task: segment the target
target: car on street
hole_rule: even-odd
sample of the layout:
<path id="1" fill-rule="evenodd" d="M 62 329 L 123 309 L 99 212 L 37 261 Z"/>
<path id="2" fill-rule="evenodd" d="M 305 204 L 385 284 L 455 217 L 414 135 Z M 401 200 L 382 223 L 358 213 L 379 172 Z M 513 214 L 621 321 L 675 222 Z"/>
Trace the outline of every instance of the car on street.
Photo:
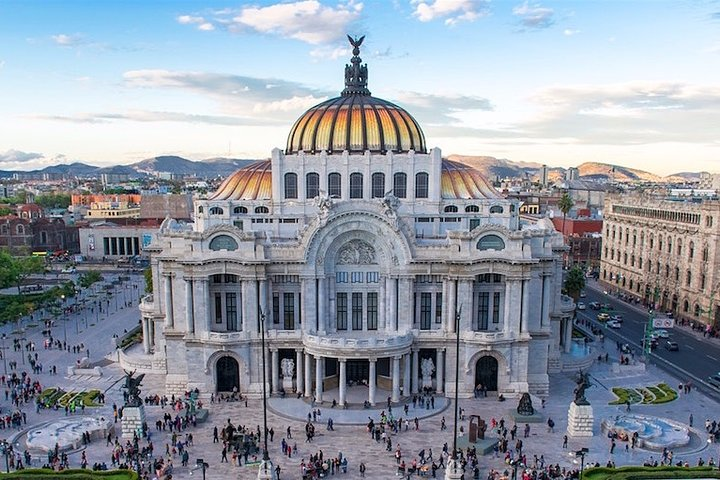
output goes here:
<path id="1" fill-rule="evenodd" d="M 623 315 L 621 314 L 613 314 L 615 315 L 611 315 L 610 319 L 619 322 L 623 322 Z"/>
<path id="2" fill-rule="evenodd" d="M 601 306 L 599 302 L 595 301 L 591 302 L 589 304 L 590 309 L 599 310 Z"/>
<path id="3" fill-rule="evenodd" d="M 578 302 L 577 305 L 577 309 L 580 310 L 586 310 L 586 306 L 585 303 L 581 302 Z"/>
<path id="4" fill-rule="evenodd" d="M 679 351 L 679 345 L 676 341 L 669 340 L 665 342 L 665 348 L 669 351 Z"/>
<path id="5" fill-rule="evenodd" d="M 586 292 L 585 291 L 581 291 L 580 293 L 580 297 L 583 298 L 587 297 L 586 296 Z"/>
<path id="6" fill-rule="evenodd" d="M 661 329 L 657 329 L 653 332 L 660 338 L 665 338 L 665 339 L 669 338 L 669 333 L 667 330 Z"/>
<path id="7" fill-rule="evenodd" d="M 76 273 L 76 268 L 73 266 L 69 266 L 64 268 L 61 270 L 61 273 L 70 273 L 68 274 Z"/>
<path id="8" fill-rule="evenodd" d="M 608 303 L 605 303 L 601 304 L 601 306 L 602 309 L 611 310 L 612 308 L 612 306 Z"/>
<path id="9" fill-rule="evenodd" d="M 622 327 L 622 323 L 619 322 L 614 320 L 608 320 L 606 323 L 606 327 L 616 329 L 618 329 Z"/>
<path id="10" fill-rule="evenodd" d="M 711 385 L 719 389 L 720 389 L 720 372 L 717 373 L 708 377 L 707 382 Z"/>
<path id="11" fill-rule="evenodd" d="M 602 312 L 604 313 L 599 313 L 597 316 L 597 320 L 602 322 L 607 321 L 610 319 L 610 318 L 609 314 Z"/>

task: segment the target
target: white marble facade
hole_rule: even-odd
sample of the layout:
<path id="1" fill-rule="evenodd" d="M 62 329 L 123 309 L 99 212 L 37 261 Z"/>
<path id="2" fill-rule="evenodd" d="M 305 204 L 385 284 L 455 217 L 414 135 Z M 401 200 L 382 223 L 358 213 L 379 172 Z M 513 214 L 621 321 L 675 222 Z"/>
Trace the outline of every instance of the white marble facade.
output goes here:
<path id="1" fill-rule="evenodd" d="M 308 149 L 274 149 L 271 160 L 254 164 L 229 177 L 212 197 L 195 201 L 193 225 L 181 225 L 167 219 L 150 248 L 155 293 L 141 304 L 145 354 L 165 361 L 167 392 L 178 393 L 197 387 L 204 392 L 237 390 L 250 396 L 261 394 L 261 321 L 266 323 L 268 386 L 274 394 L 292 387 L 307 397 L 345 401 L 346 386 L 360 382 L 368 385 L 368 399 L 372 404 L 386 400 L 376 397 L 378 387 L 388 390 L 394 401 L 423 389 L 421 366 L 424 359 L 432 359 L 431 386 L 439 393 L 454 394 L 456 315 L 459 319 L 460 396 L 469 397 L 478 383 L 507 396 L 528 392 L 542 396 L 548 394 L 548 373 L 557 367 L 573 307 L 560 293 L 562 238 L 547 220 L 526 226 L 519 217 L 517 201 L 503 198 L 472 168 L 442 159 L 439 148 L 428 150 L 416 141 L 414 150 L 320 151 L 308 154 Z M 293 381 L 288 384 L 286 359 L 293 360 Z"/>

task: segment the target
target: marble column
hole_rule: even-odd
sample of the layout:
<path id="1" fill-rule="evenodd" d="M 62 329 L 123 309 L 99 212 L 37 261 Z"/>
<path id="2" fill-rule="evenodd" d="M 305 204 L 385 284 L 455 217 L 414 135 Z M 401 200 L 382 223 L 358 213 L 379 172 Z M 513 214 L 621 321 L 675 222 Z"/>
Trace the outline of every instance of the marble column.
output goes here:
<path id="1" fill-rule="evenodd" d="M 212 331 L 212 326 L 213 322 L 212 315 L 212 305 L 210 297 L 209 280 L 208 278 L 200 279 L 202 291 L 203 306 L 204 308 L 203 313 L 205 317 L 205 323 L 206 331 L 208 332 Z"/>
<path id="2" fill-rule="evenodd" d="M 391 398 L 392 402 L 399 402 L 400 398 L 400 356 L 393 356 L 392 359 L 392 391 Z"/>
<path id="3" fill-rule="evenodd" d="M 186 326 L 188 334 L 194 334 L 195 330 L 194 318 L 193 283 L 192 279 L 188 278 L 184 278 L 185 286 L 186 320 Z"/>
<path id="4" fill-rule="evenodd" d="M 513 285 L 515 281 L 506 278 L 504 296 L 504 303 L 502 320 L 503 320 L 502 330 L 505 337 L 509 336 L 511 331 L 512 317 L 512 305 Z"/>
<path id="5" fill-rule="evenodd" d="M 399 279 L 398 300 L 398 331 L 406 332 L 413 328 L 414 319 L 412 318 L 414 309 L 413 306 L 413 282 L 412 278 L 404 278 Z"/>
<path id="6" fill-rule="evenodd" d="M 150 322 L 151 320 L 147 318 L 142 318 L 143 341 L 143 347 L 145 355 L 150 353 Z"/>
<path id="7" fill-rule="evenodd" d="M 448 286 L 448 325 L 447 331 L 451 333 L 455 333 L 456 329 L 457 300 L 457 287 L 455 279 L 450 279 Z"/>
<path id="8" fill-rule="evenodd" d="M 173 306 L 172 299 L 173 298 L 172 291 L 172 281 L 171 274 L 165 274 L 164 277 L 164 284 L 165 318 L 165 328 L 174 328 Z"/>
<path id="9" fill-rule="evenodd" d="M 564 352 L 569 353 L 571 349 L 572 339 L 572 332 L 573 326 L 571 318 L 566 317 L 562 320 L 565 324 L 565 328 L 564 335 L 565 333 L 564 344 Z"/>
<path id="10" fill-rule="evenodd" d="M 312 357 L 309 353 L 305 353 L 304 371 L 305 379 L 305 383 L 304 394 L 306 398 L 312 397 Z"/>
<path id="11" fill-rule="evenodd" d="M 529 304 L 530 292 L 530 280 L 522 280 L 522 304 L 521 321 L 520 330 L 521 334 L 527 334 L 529 327 L 529 322 L 530 308 Z"/>
<path id="12" fill-rule="evenodd" d="M 397 299 L 398 301 L 397 292 L 397 286 L 398 280 L 395 278 L 389 278 L 388 280 L 387 291 L 388 289 L 387 295 L 389 302 L 389 317 L 387 327 L 389 331 L 397 331 Z"/>
<path id="13" fill-rule="evenodd" d="M 458 308 L 463 310 L 461 311 L 460 326 L 461 332 L 472 331 L 472 314 L 473 307 L 472 302 L 473 280 L 465 279 L 459 281 L 457 299 Z"/>
<path id="14" fill-rule="evenodd" d="M 443 393 L 445 389 L 444 380 L 445 366 L 444 353 L 444 349 L 441 348 L 437 350 L 436 380 L 436 390 L 438 394 Z"/>
<path id="15" fill-rule="evenodd" d="M 327 331 L 328 316 L 327 307 L 327 281 L 324 277 L 318 278 L 318 310 L 317 329 L 319 332 L 323 332 Z"/>
<path id="16" fill-rule="evenodd" d="M 323 387 L 323 372 L 322 363 L 324 359 L 320 356 L 315 356 L 316 366 L 316 381 L 315 396 L 318 403 L 322 403 Z"/>
<path id="17" fill-rule="evenodd" d="M 541 327 L 549 324 L 550 303 L 551 285 L 551 279 L 550 275 L 543 274 L 541 277 L 542 279 L 542 290 L 543 294 L 542 298 L 541 321 Z"/>
<path id="18" fill-rule="evenodd" d="M 271 312 L 268 311 L 268 307 L 267 302 L 268 298 L 268 284 L 267 280 L 262 279 L 264 280 L 260 280 L 259 291 L 259 303 L 260 313 L 265 315 L 265 323 L 264 327 L 267 332 L 267 323 L 269 320 Z M 257 333 L 261 333 L 260 332 L 259 328 Z M 260 322 L 262 319 L 260 316 Z M 260 327 L 259 323 L 257 327 Z"/>
<path id="19" fill-rule="evenodd" d="M 339 403 L 341 407 L 345 404 L 346 398 L 346 359 L 340 357 L 339 361 L 340 365 L 339 366 Z"/>
<path id="20" fill-rule="evenodd" d="M 412 353 L 412 386 L 411 393 L 415 394 L 419 393 L 419 385 L 420 381 L 419 376 L 419 350 L 413 348 Z"/>
<path id="21" fill-rule="evenodd" d="M 243 280 L 241 289 L 242 293 L 240 309 L 243 313 L 242 318 L 242 330 L 248 334 L 252 332 L 257 324 L 258 313 L 257 310 L 257 284 L 255 279 L 251 279 L 249 280 Z"/>
<path id="22" fill-rule="evenodd" d="M 379 283 L 378 305 L 382 306 L 379 312 L 378 326 L 378 330 L 382 332 L 386 330 L 387 320 L 388 312 L 387 314 L 386 293 L 386 279 L 382 276 Z"/>
<path id="23" fill-rule="evenodd" d="M 276 349 L 271 349 L 271 368 L 272 388 L 272 392 L 277 394 L 280 390 L 279 381 L 279 351 Z"/>
<path id="24" fill-rule="evenodd" d="M 376 358 L 369 358 L 369 376 L 368 380 L 369 392 L 369 396 L 368 400 L 373 407 L 376 403 L 375 399 L 376 393 Z"/>
<path id="25" fill-rule="evenodd" d="M 411 353 L 409 352 L 404 355 L 403 387 L 403 396 L 409 396 L 411 392 L 411 383 L 410 385 L 411 379 Z"/>
<path id="26" fill-rule="evenodd" d="M 296 390 L 299 394 L 303 392 L 303 380 L 304 382 L 303 373 L 303 353 L 300 349 L 296 351 Z"/>
<path id="27" fill-rule="evenodd" d="M 148 321 L 149 339 L 149 344 L 151 351 L 154 349 L 155 345 L 155 323 L 153 319 L 149 317 Z"/>

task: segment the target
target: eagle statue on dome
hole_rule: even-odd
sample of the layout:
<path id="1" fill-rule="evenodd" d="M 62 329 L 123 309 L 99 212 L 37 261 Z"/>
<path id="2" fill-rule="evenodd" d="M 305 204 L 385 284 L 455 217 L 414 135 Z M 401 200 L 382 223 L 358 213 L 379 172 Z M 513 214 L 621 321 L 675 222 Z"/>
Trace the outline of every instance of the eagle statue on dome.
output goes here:
<path id="1" fill-rule="evenodd" d="M 354 38 L 349 35 L 347 35 L 350 44 L 354 47 L 353 50 L 353 55 L 357 56 L 360 53 L 359 48 L 362 44 L 364 40 L 365 36 L 364 35 L 359 38 Z"/>

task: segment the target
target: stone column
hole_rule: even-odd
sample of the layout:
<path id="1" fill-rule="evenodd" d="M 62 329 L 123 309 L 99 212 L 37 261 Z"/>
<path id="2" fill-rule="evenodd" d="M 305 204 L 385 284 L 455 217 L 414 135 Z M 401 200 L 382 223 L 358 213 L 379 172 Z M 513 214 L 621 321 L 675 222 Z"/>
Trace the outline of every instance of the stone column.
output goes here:
<path id="1" fill-rule="evenodd" d="M 204 302 L 204 309 L 203 313 L 205 317 L 205 321 L 206 331 L 209 332 L 212 330 L 213 319 L 212 318 L 212 305 L 210 297 L 209 278 L 200 279 L 202 291 L 202 298 Z"/>
<path id="2" fill-rule="evenodd" d="M 512 302 L 513 286 L 514 280 L 506 279 L 504 295 L 503 320 L 502 330 L 505 337 L 509 336 L 511 331 L 512 315 Z"/>
<path id="3" fill-rule="evenodd" d="M 393 356 L 392 359 L 392 389 L 391 400 L 394 402 L 399 402 L 400 398 L 400 356 Z"/>
<path id="4" fill-rule="evenodd" d="M 389 300 L 389 320 L 387 324 L 388 331 L 397 331 L 397 296 L 397 284 L 398 280 L 395 278 L 389 278 L 387 288 L 388 289 L 387 296 Z"/>
<path id="5" fill-rule="evenodd" d="M 464 279 L 459 282 L 457 297 L 458 308 L 462 308 L 460 322 L 460 332 L 472 331 L 472 308 L 473 310 L 472 300 L 473 280 Z"/>
<path id="6" fill-rule="evenodd" d="M 149 317 L 148 321 L 149 339 L 149 344 L 151 351 L 154 349 L 155 343 L 155 323 L 153 319 Z"/>
<path id="7" fill-rule="evenodd" d="M 565 328 L 564 335 L 565 333 L 564 344 L 564 349 L 565 353 L 569 353 L 571 348 L 572 340 L 572 332 L 573 326 L 572 319 L 568 317 L 564 317 L 562 321 L 565 323 Z"/>
<path id="8" fill-rule="evenodd" d="M 172 299 L 173 298 L 172 291 L 172 279 L 171 274 L 165 274 L 164 277 L 164 289 L 165 311 L 165 328 L 174 328 L 173 308 Z"/>
<path id="9" fill-rule="evenodd" d="M 420 381 L 419 376 L 419 350 L 413 348 L 412 353 L 412 388 L 410 393 L 415 394 L 419 393 L 419 385 Z"/>
<path id="10" fill-rule="evenodd" d="M 445 389 L 444 380 L 445 366 L 444 353 L 444 349 L 441 348 L 437 350 L 436 380 L 436 390 L 438 394 L 443 393 Z"/>
<path id="11" fill-rule="evenodd" d="M 447 331 L 451 333 L 455 333 L 456 329 L 457 299 L 457 287 L 455 279 L 449 279 L 448 290 L 448 320 Z"/>
<path id="12" fill-rule="evenodd" d="M 412 317 L 414 309 L 413 306 L 413 282 L 412 278 L 403 278 L 399 280 L 398 301 L 398 331 L 406 332 L 412 329 L 414 320 Z"/>
<path id="13" fill-rule="evenodd" d="M 530 280 L 522 280 L 522 308 L 521 319 L 520 332 L 524 335 L 528 333 L 529 325 L 530 305 L 529 307 L 530 291 Z"/>
<path id="14" fill-rule="evenodd" d="M 267 323 L 270 316 L 270 312 L 268 310 L 267 300 L 268 294 L 268 283 L 266 279 L 261 279 L 259 286 L 259 299 L 260 313 L 265 315 L 265 323 L 264 327 L 267 332 Z M 257 333 L 261 333 L 260 332 L 259 328 Z"/>
<path id="15" fill-rule="evenodd" d="M 304 371 L 305 377 L 305 383 L 304 394 L 306 398 L 311 397 L 312 393 L 312 357 L 309 353 L 305 353 Z"/>
<path id="16" fill-rule="evenodd" d="M 151 320 L 147 318 L 142 318 L 143 341 L 143 347 L 145 355 L 150 353 L 150 322 Z"/>
<path id="17" fill-rule="evenodd" d="M 383 277 L 381 277 L 379 284 L 378 304 L 383 307 L 379 308 L 378 330 L 382 332 L 386 330 L 387 320 L 388 312 L 387 314 L 386 293 L 386 279 Z"/>
<path id="18" fill-rule="evenodd" d="M 303 353 L 301 349 L 297 349 L 296 352 L 296 390 L 299 394 L 303 392 L 303 380 L 304 382 L 303 373 Z"/>
<path id="19" fill-rule="evenodd" d="M 194 334 L 195 330 L 194 318 L 193 283 L 192 278 L 184 277 L 185 287 L 185 292 L 186 314 L 186 323 L 187 333 Z"/>
<path id="20" fill-rule="evenodd" d="M 375 406 L 376 386 L 376 358 L 369 358 L 369 376 L 368 380 L 369 392 L 369 396 L 368 400 L 372 406 Z"/>
<path id="21" fill-rule="evenodd" d="M 242 323 L 242 330 L 248 334 L 252 333 L 255 328 L 256 328 L 258 316 L 257 305 L 257 284 L 255 279 L 242 281 L 242 303 L 241 308 L 243 312 Z"/>
<path id="22" fill-rule="evenodd" d="M 403 396 L 409 396 L 411 392 L 411 377 L 410 373 L 411 367 L 411 353 L 409 352 L 404 355 L 404 361 L 403 384 Z"/>
<path id="23" fill-rule="evenodd" d="M 272 390 L 274 393 L 278 393 L 280 389 L 279 386 L 279 351 L 276 349 L 271 349 L 271 366 Z"/>
<path id="24" fill-rule="evenodd" d="M 327 281 L 324 277 L 320 277 L 318 281 L 318 309 L 317 330 L 321 332 L 327 331 L 328 318 L 327 305 Z"/>
<path id="25" fill-rule="evenodd" d="M 542 290 L 543 288 L 542 307 L 541 326 L 549 325 L 549 318 L 551 305 L 550 304 L 551 285 L 552 285 L 551 279 L 550 275 L 542 274 Z"/>
<path id="26" fill-rule="evenodd" d="M 323 370 L 322 365 L 323 357 L 319 356 L 315 356 L 316 364 L 316 381 L 315 396 L 317 402 L 322 402 L 323 388 Z"/>
<path id="27" fill-rule="evenodd" d="M 340 365 L 339 376 L 339 401 L 341 408 L 345 404 L 346 398 L 346 359 L 340 357 L 339 361 Z"/>

